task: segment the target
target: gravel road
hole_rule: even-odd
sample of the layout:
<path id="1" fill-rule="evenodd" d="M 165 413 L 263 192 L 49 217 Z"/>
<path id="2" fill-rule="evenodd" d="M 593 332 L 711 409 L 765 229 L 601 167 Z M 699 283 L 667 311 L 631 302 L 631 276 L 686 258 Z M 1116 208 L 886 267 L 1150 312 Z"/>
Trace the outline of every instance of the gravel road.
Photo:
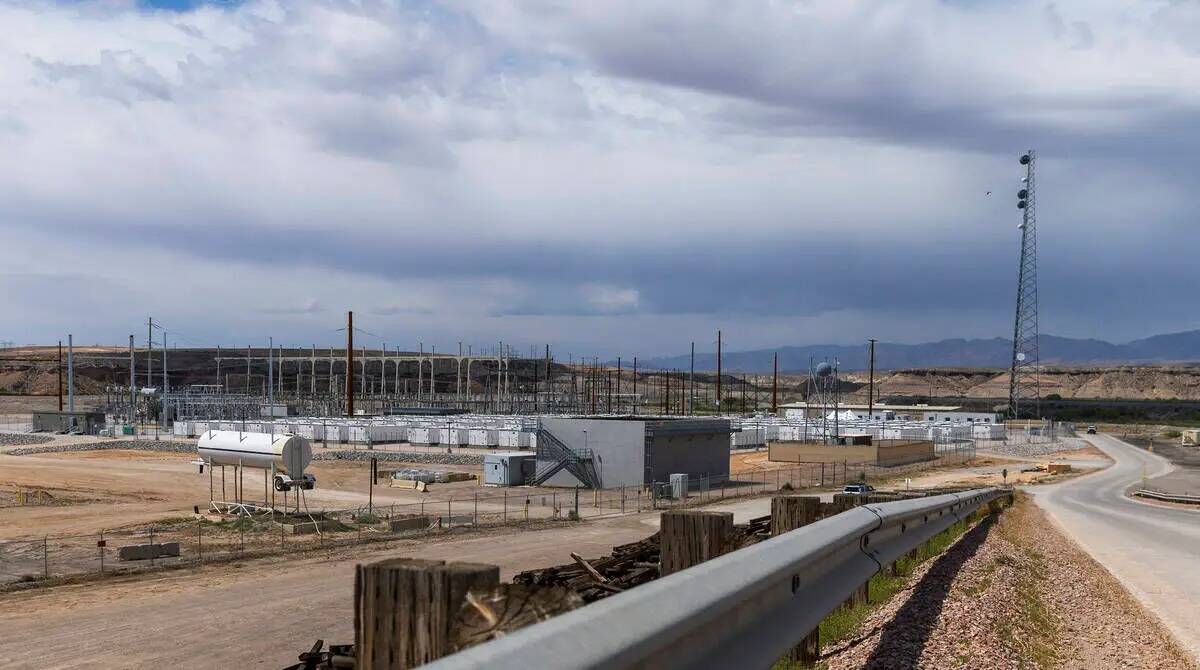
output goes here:
<path id="1" fill-rule="evenodd" d="M 966 534 L 946 554 L 921 566 L 905 589 L 865 621 L 858 636 L 826 652 L 828 670 L 934 668 L 1038 669 L 1048 667 L 1097 670 L 1132 668 L 1163 670 L 1196 668 L 1154 616 L 1141 607 L 1113 577 L 1054 527 L 1037 506 L 1021 501 L 992 524 L 981 524 Z"/>
<path id="2" fill-rule="evenodd" d="M 1196 616 L 1200 595 L 1200 571 L 1196 570 L 1200 549 L 1200 510 L 1164 507 L 1133 500 L 1124 494 L 1128 488 L 1139 483 L 1143 476 L 1151 478 L 1174 471 L 1175 467 L 1159 456 L 1136 448 L 1108 435 L 1092 435 L 1087 438 L 1114 460 L 1113 466 L 1101 472 L 1055 485 L 1031 489 L 1036 501 L 1064 531 L 1127 587 L 1132 594 L 1150 610 L 1159 616 L 1188 652 L 1200 660 L 1200 617 Z"/>

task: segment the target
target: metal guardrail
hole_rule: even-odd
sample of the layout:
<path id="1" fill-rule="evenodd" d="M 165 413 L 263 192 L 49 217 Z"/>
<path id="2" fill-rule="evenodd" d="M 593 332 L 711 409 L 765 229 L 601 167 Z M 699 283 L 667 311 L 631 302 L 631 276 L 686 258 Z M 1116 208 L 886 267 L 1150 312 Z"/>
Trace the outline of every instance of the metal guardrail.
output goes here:
<path id="1" fill-rule="evenodd" d="M 988 488 L 961 493 L 861 506 L 715 559 L 424 666 L 434 670 L 510 670 L 586 668 L 766 668 L 789 652 L 801 639 L 881 569 L 991 501 L 1012 493 L 1007 489 Z"/>
<path id="2" fill-rule="evenodd" d="M 1142 489 L 1134 492 L 1134 495 L 1161 501 L 1183 504 L 1200 505 L 1200 496 L 1195 496 L 1183 494 L 1175 494 L 1149 489 Z"/>

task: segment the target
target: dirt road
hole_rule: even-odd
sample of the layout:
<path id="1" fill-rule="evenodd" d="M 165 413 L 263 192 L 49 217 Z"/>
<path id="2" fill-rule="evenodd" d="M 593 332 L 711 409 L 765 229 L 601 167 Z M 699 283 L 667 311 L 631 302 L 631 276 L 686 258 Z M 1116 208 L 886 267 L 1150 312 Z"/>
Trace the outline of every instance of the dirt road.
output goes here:
<path id="1" fill-rule="evenodd" d="M 0 668 L 159 668 L 163 667 L 278 668 L 296 661 L 296 655 L 319 638 L 339 643 L 352 641 L 352 592 L 354 564 L 398 556 L 417 556 L 434 559 L 478 561 L 500 565 L 502 580 L 521 570 L 569 562 L 571 550 L 590 556 L 607 553 L 613 545 L 639 540 L 654 532 L 634 516 L 542 530 L 494 532 L 430 543 L 398 542 L 386 548 L 346 551 L 333 557 L 223 565 L 140 578 L 45 589 L 0 597 Z"/>

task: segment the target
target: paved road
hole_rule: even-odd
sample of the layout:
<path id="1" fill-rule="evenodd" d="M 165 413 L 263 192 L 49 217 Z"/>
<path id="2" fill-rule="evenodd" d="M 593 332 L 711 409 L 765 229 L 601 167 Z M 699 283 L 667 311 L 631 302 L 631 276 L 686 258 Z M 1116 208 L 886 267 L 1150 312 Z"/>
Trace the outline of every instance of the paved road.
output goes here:
<path id="1" fill-rule="evenodd" d="M 1127 488 L 1145 476 L 1151 478 L 1173 471 L 1175 467 L 1159 456 L 1143 451 L 1107 435 L 1088 436 L 1091 442 L 1115 461 L 1111 467 L 1095 474 L 1051 486 L 1030 488 L 1037 501 L 1071 537 L 1111 572 L 1150 610 L 1158 615 L 1185 648 L 1200 660 L 1200 617 L 1196 616 L 1200 593 L 1200 510 L 1154 506 L 1133 500 L 1124 495 Z"/>

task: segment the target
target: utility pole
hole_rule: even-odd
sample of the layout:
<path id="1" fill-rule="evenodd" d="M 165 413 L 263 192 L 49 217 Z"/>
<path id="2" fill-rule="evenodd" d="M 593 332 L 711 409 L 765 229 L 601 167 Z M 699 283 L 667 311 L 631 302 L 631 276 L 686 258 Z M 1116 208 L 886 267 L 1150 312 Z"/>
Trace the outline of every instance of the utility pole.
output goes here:
<path id="1" fill-rule="evenodd" d="M 346 415 L 352 417 L 354 413 L 353 363 L 353 312 L 348 310 L 347 324 L 346 331 L 347 335 L 346 350 Z"/>
<path id="2" fill-rule="evenodd" d="M 74 414 L 75 410 L 74 394 L 73 375 L 73 335 L 68 334 L 68 369 L 67 381 L 68 403 L 68 411 Z"/>
<path id="3" fill-rule="evenodd" d="M 772 413 L 776 415 L 778 414 L 778 353 L 776 350 L 773 357 L 773 373 L 772 396 Z"/>
<path id="4" fill-rule="evenodd" d="M 869 383 L 868 387 L 869 391 L 868 404 L 868 420 L 873 419 L 874 389 L 875 351 L 876 339 L 869 339 L 870 346 L 869 355 Z"/>
<path id="5" fill-rule="evenodd" d="M 721 392 L 722 386 L 721 374 L 722 366 L 722 342 L 721 331 L 717 330 L 717 337 L 716 368 L 717 369 L 716 392 L 716 399 L 717 413 L 720 414 L 722 396 Z"/>
<path id="6" fill-rule="evenodd" d="M 152 369 L 153 360 L 152 355 L 153 337 L 152 339 L 153 324 L 152 317 L 148 317 L 148 331 L 147 372 L 147 387 L 153 386 Z"/>
<path id="7" fill-rule="evenodd" d="M 633 403 L 633 414 L 637 415 L 638 407 L 637 385 L 638 359 L 636 355 L 633 359 L 632 387 Z"/>
<path id="8" fill-rule="evenodd" d="M 58 354 L 57 377 L 58 383 L 57 388 L 58 410 L 60 413 L 63 409 L 63 385 L 62 372 L 63 368 L 62 351 L 62 343 L 60 339 L 58 343 Z"/>
<path id="9" fill-rule="evenodd" d="M 163 348 L 162 383 L 162 389 L 161 396 L 162 400 L 161 415 L 161 422 L 165 430 L 167 418 L 167 396 L 168 388 L 167 365 L 167 333 L 163 328 Z"/>
<path id="10" fill-rule="evenodd" d="M 691 346 L 689 376 L 688 416 L 694 415 L 695 385 L 694 371 L 695 365 L 695 342 L 691 341 Z"/>
<path id="11" fill-rule="evenodd" d="M 620 405 L 621 381 L 622 377 L 622 360 L 619 355 L 617 358 L 617 370 L 616 393 L 618 409 Z"/>
<path id="12" fill-rule="evenodd" d="M 274 393 L 273 358 L 274 351 L 273 337 L 269 335 L 268 362 L 268 406 L 271 418 L 274 418 L 275 414 L 273 397 Z"/>
<path id="13" fill-rule="evenodd" d="M 135 353 L 134 346 L 135 338 L 132 333 L 129 337 L 129 352 L 130 374 L 130 412 L 129 417 L 131 425 L 136 423 L 136 384 Z"/>

